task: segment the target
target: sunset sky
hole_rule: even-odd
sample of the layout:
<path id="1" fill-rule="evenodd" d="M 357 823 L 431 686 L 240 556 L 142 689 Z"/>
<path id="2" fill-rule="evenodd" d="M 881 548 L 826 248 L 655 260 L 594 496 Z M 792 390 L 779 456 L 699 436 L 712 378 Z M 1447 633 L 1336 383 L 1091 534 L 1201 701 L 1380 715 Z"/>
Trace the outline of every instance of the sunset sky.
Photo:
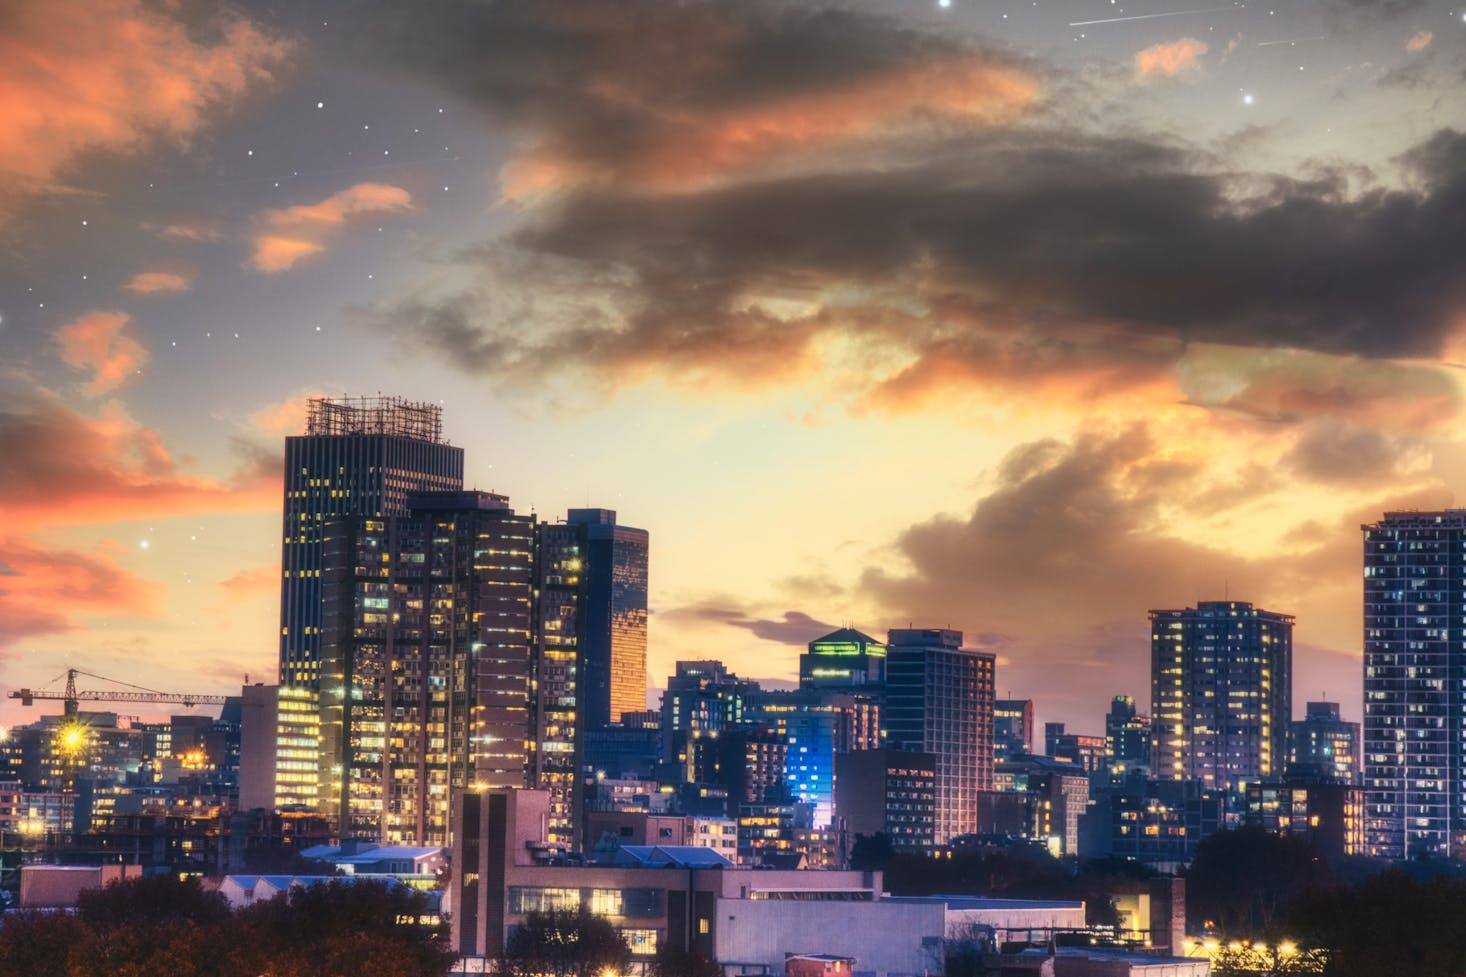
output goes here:
<path id="1" fill-rule="evenodd" d="M 189 0 L 0 1 L 0 690 L 47 683 L 69 665 L 154 688 L 221 693 L 276 675 L 282 437 L 301 431 L 308 396 L 382 393 L 442 402 L 446 435 L 466 449 L 468 481 L 549 518 L 571 506 L 602 505 L 651 533 L 650 679 L 660 685 L 678 658 L 716 657 L 754 678 L 793 679 L 801 645 L 832 627 L 952 626 L 999 655 L 999 694 L 1036 698 L 1039 717 L 1091 732 L 1116 692 L 1149 700 L 1148 610 L 1232 597 L 1296 615 L 1295 700 L 1329 696 L 1359 719 L 1360 525 L 1388 509 L 1453 505 L 1466 481 L 1466 6 L 1429 0 L 974 0 L 878 2 L 324 2 L 223 6 Z M 0 723 L 40 716 L 4 700 Z"/>

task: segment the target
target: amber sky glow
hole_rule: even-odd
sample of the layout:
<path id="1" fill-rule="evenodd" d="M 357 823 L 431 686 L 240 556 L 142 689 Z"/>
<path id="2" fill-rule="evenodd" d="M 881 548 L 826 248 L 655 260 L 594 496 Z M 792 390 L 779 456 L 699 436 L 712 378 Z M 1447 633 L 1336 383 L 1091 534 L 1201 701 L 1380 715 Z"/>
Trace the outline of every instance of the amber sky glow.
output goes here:
<path id="1" fill-rule="evenodd" d="M 447 436 L 466 448 L 469 479 L 545 516 L 601 504 L 652 533 L 651 679 L 659 684 L 679 657 L 722 657 L 743 675 L 790 680 L 801 644 L 830 627 L 952 626 L 1000 654 L 999 689 L 1038 700 L 1039 716 L 1094 730 L 1112 694 L 1148 695 L 1147 609 L 1231 596 L 1298 615 L 1295 699 L 1327 694 L 1359 716 L 1359 523 L 1389 508 L 1453 505 L 1465 480 L 1466 9 L 1437 0 L 1295 0 L 1136 20 L 1181 9 L 1152 0 L 762 3 L 564 0 L 266 5 L 63 0 L 5 7 L 0 35 L 0 687 L 45 683 L 70 665 L 153 687 L 219 693 L 275 673 L 281 437 L 300 430 L 307 396 L 382 392 L 442 402 Z M 3 702 L 6 724 L 40 714 Z"/>

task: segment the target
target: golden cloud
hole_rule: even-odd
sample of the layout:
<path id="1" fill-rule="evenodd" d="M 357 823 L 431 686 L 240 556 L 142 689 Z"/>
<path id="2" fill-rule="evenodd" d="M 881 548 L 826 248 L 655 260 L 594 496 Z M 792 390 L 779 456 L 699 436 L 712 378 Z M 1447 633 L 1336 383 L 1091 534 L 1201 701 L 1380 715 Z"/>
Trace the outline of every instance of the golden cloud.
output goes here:
<path id="1" fill-rule="evenodd" d="M 361 183 L 337 192 L 318 202 L 265 211 L 260 219 L 266 230 L 255 237 L 251 263 L 258 271 L 273 272 L 287 270 L 302 260 L 324 251 L 326 237 L 349 219 L 357 216 L 403 214 L 414 210 L 410 193 L 399 187 L 377 183 Z"/>
<path id="2" fill-rule="evenodd" d="M 1173 77 L 1184 71 L 1197 65 L 1201 56 L 1208 52 L 1208 45 L 1198 39 L 1186 37 L 1173 42 L 1156 44 L 1137 53 L 1135 59 L 1137 73 L 1142 77 L 1164 76 Z"/>
<path id="3" fill-rule="evenodd" d="M 1430 45 L 1433 40 L 1433 32 L 1426 30 L 1421 30 L 1415 34 L 1407 41 L 1406 46 L 1407 50 L 1413 53 L 1421 51 Z"/>
<path id="4" fill-rule="evenodd" d="M 63 326 L 57 333 L 62 359 L 73 368 L 92 372 L 92 379 L 84 386 L 87 393 L 94 396 L 111 391 L 140 370 L 148 360 L 148 352 L 142 344 L 125 331 L 132 321 L 128 313 L 112 310 L 94 310 Z"/>

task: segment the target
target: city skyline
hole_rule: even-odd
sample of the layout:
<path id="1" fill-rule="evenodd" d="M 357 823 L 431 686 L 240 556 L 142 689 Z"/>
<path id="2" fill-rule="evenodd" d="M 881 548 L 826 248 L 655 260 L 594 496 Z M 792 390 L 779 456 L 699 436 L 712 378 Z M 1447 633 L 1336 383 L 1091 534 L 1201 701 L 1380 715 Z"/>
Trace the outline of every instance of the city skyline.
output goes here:
<path id="1" fill-rule="evenodd" d="M 1293 715 L 1324 695 L 1361 717 L 1360 526 L 1393 511 L 1451 506 L 1466 476 L 1461 367 L 1466 308 L 1458 230 L 1466 176 L 1466 12 L 1452 3 L 1327 0 L 1174 12 L 1155 2 L 847 3 L 834 7 L 636 2 L 613 17 L 598 3 L 446 4 L 408 20 L 388 5 L 331 3 L 283 12 L 248 3 L 230 11 L 65 0 L 20 11 L 7 27 L 0 205 L 0 685 L 38 687 L 70 665 L 164 690 L 222 692 L 277 674 L 283 439 L 304 433 L 308 397 L 383 393 L 442 404 L 444 437 L 466 452 L 465 483 L 543 517 L 598 505 L 654 536 L 646 672 L 660 686 L 679 658 L 718 658 L 741 676 L 794 683 L 805 643 L 847 624 L 864 632 L 951 627 L 997 658 L 997 696 L 1035 699 L 1038 718 L 1096 734 L 1115 694 L 1148 698 L 1149 610 L 1231 598 L 1296 615 Z M 0 725 L 37 718 L 5 699 Z"/>

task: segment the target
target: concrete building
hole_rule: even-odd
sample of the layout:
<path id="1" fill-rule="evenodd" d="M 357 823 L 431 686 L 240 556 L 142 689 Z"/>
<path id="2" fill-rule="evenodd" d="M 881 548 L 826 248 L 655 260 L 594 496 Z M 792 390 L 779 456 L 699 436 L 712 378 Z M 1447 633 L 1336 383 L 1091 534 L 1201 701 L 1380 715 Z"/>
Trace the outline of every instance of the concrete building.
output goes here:
<path id="1" fill-rule="evenodd" d="M 143 867 L 136 865 L 64 866 L 37 864 L 20 866 L 20 906 L 24 909 L 60 909 L 74 907 L 80 894 L 84 891 L 103 888 L 111 882 L 140 877 Z"/>
<path id="2" fill-rule="evenodd" d="M 1022 795 L 1024 802 L 1024 823 L 1022 836 L 1045 844 L 1054 855 L 1076 855 L 1079 850 L 1079 820 L 1088 808 L 1090 777 L 1077 764 L 1028 755 L 1008 758 L 995 763 L 994 790 Z M 987 825 L 980 825 L 984 833 L 990 830 Z"/>
<path id="3" fill-rule="evenodd" d="M 622 847 L 619 864 L 578 866 L 541 863 L 549 800 L 539 791 L 491 791 L 464 795 L 459 804 L 452 890 L 452 948 L 467 958 L 492 958 L 529 911 L 583 907 L 608 917 L 631 947 L 635 958 L 646 962 L 663 942 L 694 949 L 721 963 L 726 973 L 780 973 L 790 956 L 828 955 L 854 959 L 853 971 L 879 977 L 928 973 L 940 969 L 944 940 L 981 926 L 1002 940 L 1046 940 L 1050 933 L 1084 928 L 1083 902 L 1035 902 L 964 897 L 885 898 L 880 873 L 738 868 L 705 848 Z"/>
<path id="4" fill-rule="evenodd" d="M 1051 722 L 1045 724 L 1045 756 L 1073 764 L 1087 775 L 1103 772 L 1107 769 L 1108 761 L 1107 739 L 1101 736 L 1067 732 L 1065 723 Z"/>
<path id="5" fill-rule="evenodd" d="M 240 767 L 239 780 L 239 808 L 246 811 L 259 808 L 273 808 L 276 804 L 278 730 L 279 720 L 279 686 L 257 683 L 242 687 Z"/>
<path id="6" fill-rule="evenodd" d="M 1144 863 L 1164 871 L 1174 871 L 1191 863 L 1200 842 L 1223 827 L 1227 800 L 1225 793 L 1194 781 L 1148 781 L 1137 778 L 1129 781 L 1121 788 L 1102 796 L 1080 820 L 1080 855 L 1094 858 L 1124 858 Z"/>
<path id="7" fill-rule="evenodd" d="M 1466 654 L 1463 650 L 1460 608 L 1466 604 L 1466 510 L 1387 512 L 1381 521 L 1363 525 L 1364 637 L 1363 784 L 1367 793 L 1366 826 L 1368 854 L 1397 860 L 1420 855 L 1460 856 L 1466 852 L 1466 753 L 1466 689 L 1460 681 Z"/>
<path id="8" fill-rule="evenodd" d="M 1350 856 L 1362 855 L 1365 850 L 1364 789 L 1344 783 L 1287 781 L 1275 783 L 1256 783 L 1247 785 L 1244 821 L 1275 833 L 1297 835 L 1309 839 L 1317 850 L 1331 861 Z"/>
<path id="9" fill-rule="evenodd" d="M 1295 618 L 1236 601 L 1201 602 L 1194 608 L 1151 611 L 1152 777 L 1176 781 L 1195 780 L 1210 788 L 1240 791 L 1245 783 L 1279 776 L 1286 761 L 1288 723 L 1291 716 L 1292 631 Z"/>
<path id="10" fill-rule="evenodd" d="M 836 809 L 845 832 L 847 857 L 858 835 L 869 837 L 884 832 L 897 852 L 928 851 L 935 845 L 936 759 L 929 753 L 883 749 L 849 753 L 836 758 Z"/>
<path id="11" fill-rule="evenodd" d="M 962 632 L 948 629 L 894 629 L 889 632 L 887 651 L 887 686 L 885 708 L 888 747 L 932 754 L 936 766 L 934 843 L 942 846 L 955 837 L 977 831 L 977 794 L 992 787 L 995 655 L 962 647 Z"/>

